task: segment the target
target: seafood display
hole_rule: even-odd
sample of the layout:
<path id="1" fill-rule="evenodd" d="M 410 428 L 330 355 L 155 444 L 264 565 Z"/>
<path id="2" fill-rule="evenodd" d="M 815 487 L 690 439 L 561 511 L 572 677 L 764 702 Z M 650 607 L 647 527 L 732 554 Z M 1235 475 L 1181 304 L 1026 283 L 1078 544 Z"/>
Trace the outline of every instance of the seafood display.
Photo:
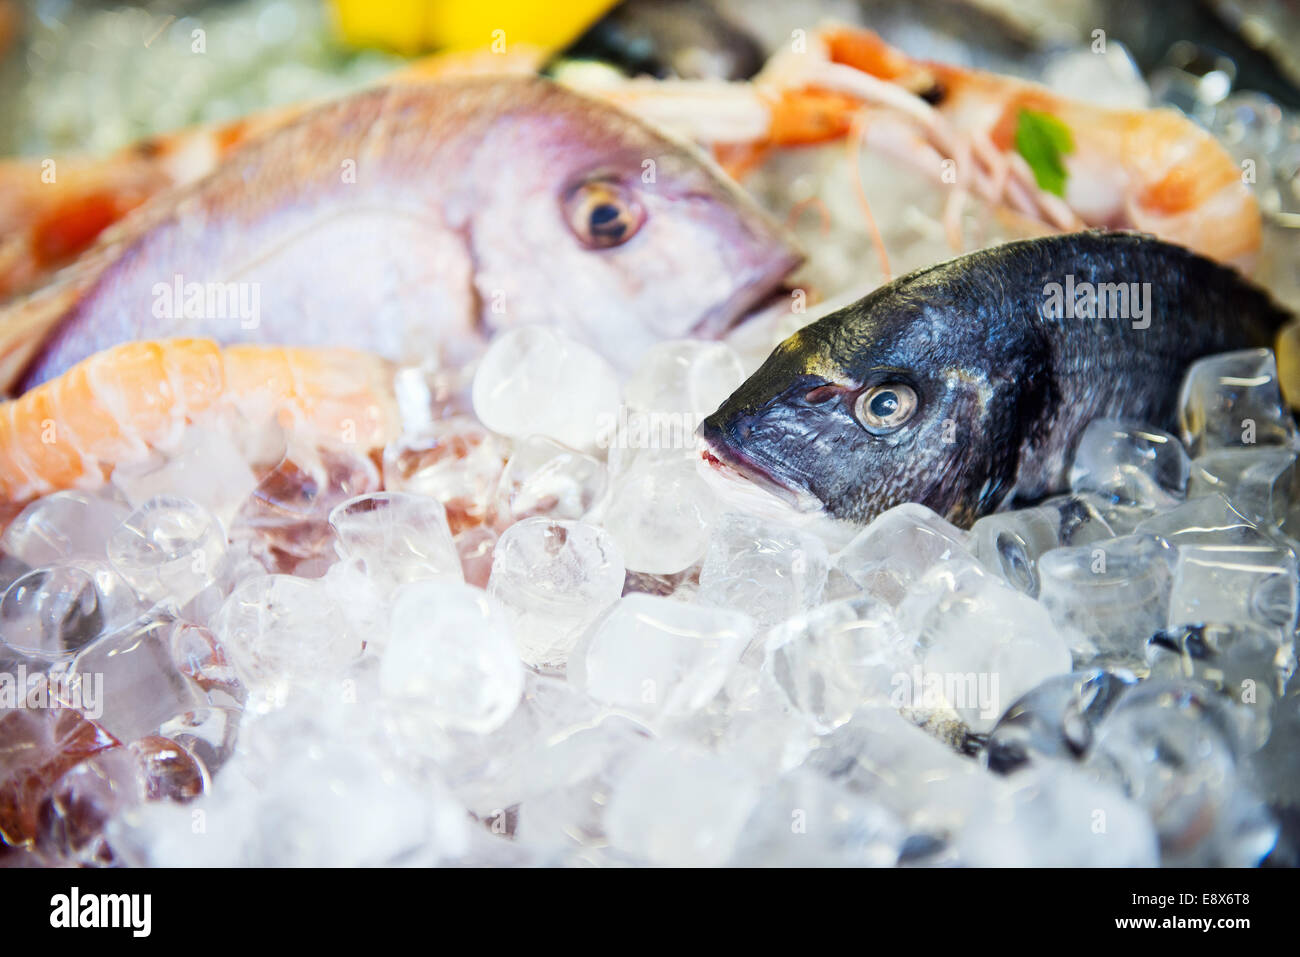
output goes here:
<path id="1" fill-rule="evenodd" d="M 1290 408 L 1300 404 L 1300 132 L 1277 47 L 1245 35 L 1201 73 L 1207 9 L 1157 25 L 1160 6 L 1062 2 L 1051 16 L 1007 0 L 591 3 L 551 19 L 510 3 L 498 32 L 487 8 L 383 19 L 365 4 L 272 0 L 89 12 L 35 0 L 0 62 L 13 155 L 0 163 L 0 867 L 571 866 L 1243 867 L 1300 865 L 1300 430 Z M 181 89 L 174 102 L 145 82 L 119 107 L 77 104 L 75 60 L 90 36 L 97 70 L 139 56 L 139 32 Z M 211 58 L 187 73 L 183 48 L 199 36 Z"/>

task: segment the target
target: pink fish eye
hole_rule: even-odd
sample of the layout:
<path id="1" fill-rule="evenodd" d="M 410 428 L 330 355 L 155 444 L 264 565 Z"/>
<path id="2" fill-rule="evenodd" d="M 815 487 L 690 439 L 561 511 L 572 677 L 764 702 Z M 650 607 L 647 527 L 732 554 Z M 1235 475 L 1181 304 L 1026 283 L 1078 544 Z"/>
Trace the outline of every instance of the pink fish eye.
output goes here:
<path id="1" fill-rule="evenodd" d="M 635 235 L 645 220 L 644 209 L 624 186 L 614 182 L 598 180 L 583 183 L 569 193 L 564 200 L 564 214 L 572 232 L 587 248 L 600 249 L 611 248 L 625 243 Z"/>

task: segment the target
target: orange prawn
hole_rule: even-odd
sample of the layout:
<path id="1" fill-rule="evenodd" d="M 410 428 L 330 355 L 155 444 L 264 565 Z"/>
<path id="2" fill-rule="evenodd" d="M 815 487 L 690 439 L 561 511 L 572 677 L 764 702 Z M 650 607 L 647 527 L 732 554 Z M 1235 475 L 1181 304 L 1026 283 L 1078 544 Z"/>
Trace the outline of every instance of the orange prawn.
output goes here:
<path id="1" fill-rule="evenodd" d="M 93 488 L 104 483 L 117 466 L 146 460 L 153 451 L 174 448 L 188 424 L 223 414 L 237 414 L 257 423 L 270 416 L 308 433 L 321 444 L 349 445 L 368 451 L 380 448 L 399 433 L 399 418 L 392 388 L 390 363 L 377 357 L 347 349 L 238 345 L 221 348 L 208 339 L 177 339 L 126 343 L 93 355 L 62 375 L 0 405 L 0 501 L 19 502 L 67 488 Z"/>
<path id="2" fill-rule="evenodd" d="M 1236 163 L 1212 135 L 1172 109 L 1123 110 L 1069 100 L 1042 86 L 1006 76 L 911 58 L 864 29 L 827 25 L 807 36 L 807 49 L 778 52 L 753 81 L 746 83 L 635 80 L 594 85 L 587 91 L 711 146 L 725 170 L 741 178 L 771 150 L 859 136 L 863 146 L 930 172 L 936 180 L 951 184 L 944 221 L 952 244 L 960 247 L 959 215 L 966 196 L 973 194 L 1029 217 L 1054 231 L 1068 231 L 1090 226 L 1137 229 L 1183 245 L 1212 258 L 1250 270 L 1261 243 L 1261 212 Z M 1015 135 L 1026 111 L 1049 117 L 1067 130 L 1072 146 L 1061 158 L 1067 174 L 1060 194 L 1039 186 L 1034 170 L 1017 148 Z"/>

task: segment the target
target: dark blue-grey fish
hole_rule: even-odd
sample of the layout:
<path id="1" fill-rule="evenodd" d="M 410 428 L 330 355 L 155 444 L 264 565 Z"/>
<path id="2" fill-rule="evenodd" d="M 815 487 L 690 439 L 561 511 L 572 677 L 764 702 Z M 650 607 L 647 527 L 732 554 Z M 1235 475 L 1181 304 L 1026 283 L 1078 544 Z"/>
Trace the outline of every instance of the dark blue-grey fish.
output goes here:
<path id="1" fill-rule="evenodd" d="M 1181 378 L 1188 363 L 1213 353 L 1271 344 L 1276 332 L 1291 316 L 1235 271 L 1174 245 L 1133 233 L 1086 232 L 1011 243 L 961 257 L 902 277 L 792 335 L 701 427 L 705 460 L 723 473 L 738 473 L 805 511 L 823 511 L 833 518 L 859 524 L 902 502 L 920 502 L 963 526 L 1013 500 L 1029 502 L 1065 488 L 1068 460 L 1083 428 L 1095 417 L 1125 418 L 1173 429 Z"/>

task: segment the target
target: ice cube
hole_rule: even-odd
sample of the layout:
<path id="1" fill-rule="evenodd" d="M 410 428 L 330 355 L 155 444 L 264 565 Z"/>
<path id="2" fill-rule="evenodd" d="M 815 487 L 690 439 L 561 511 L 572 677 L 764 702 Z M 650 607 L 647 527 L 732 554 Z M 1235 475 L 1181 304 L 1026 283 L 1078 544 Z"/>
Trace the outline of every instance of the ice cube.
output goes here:
<path id="1" fill-rule="evenodd" d="M 132 742 L 129 748 L 134 755 L 140 768 L 145 797 L 150 800 L 168 800 L 184 803 L 201 796 L 208 788 L 210 781 L 206 768 L 187 750 L 176 742 L 162 736 L 154 735 Z"/>
<path id="2" fill-rule="evenodd" d="M 1146 640 L 1166 624 L 1169 595 L 1172 581 L 1173 550 L 1163 539 L 1148 535 L 1131 535 L 1104 542 L 1053 550 L 1041 557 L 1039 564 L 1041 579 L 1040 600 L 1063 633 L 1075 635 L 1071 647 L 1087 661 L 1089 645 L 1102 656 L 1120 663 L 1140 664 Z"/>
<path id="3" fill-rule="evenodd" d="M 181 618 L 170 633 L 171 657 L 180 671 L 213 699 L 233 705 L 243 701 L 244 691 L 234 670 L 216 636 L 207 628 Z"/>
<path id="4" fill-rule="evenodd" d="M 335 506 L 355 496 L 380 490 L 381 484 L 379 471 L 369 457 L 358 450 L 347 448 L 314 448 L 300 443 L 293 446 L 281 462 L 265 475 L 237 515 L 232 528 L 232 538 L 250 537 L 258 545 L 254 553 L 268 569 L 292 571 L 302 559 L 318 559 L 332 552 L 333 532 L 327 524 L 328 515 Z"/>
<path id="5" fill-rule="evenodd" d="M 821 603 L 829 566 L 829 557 L 825 543 L 812 534 L 750 516 L 730 512 L 714 527 L 708 551 L 700 571 L 697 601 L 702 604 L 734 609 L 753 616 L 762 626 L 775 624 Z"/>
<path id="6" fill-rule="evenodd" d="M 1188 495 L 1195 497 L 1222 494 L 1245 516 L 1260 525 L 1278 527 L 1288 523 L 1292 503 L 1300 499 L 1300 476 L 1296 468 L 1296 453 L 1282 448 L 1265 447 L 1253 449 L 1224 449 L 1208 452 L 1193 461 Z"/>
<path id="7" fill-rule="evenodd" d="M 1104 512 L 1089 497 L 1070 494 L 1051 497 L 1043 501 L 1039 507 L 1053 510 L 1058 517 L 1060 544 L 1064 546 L 1081 545 L 1114 537 L 1120 533 L 1110 525 Z"/>
<path id="8" fill-rule="evenodd" d="M 160 726 L 159 735 L 186 749 L 203 767 L 211 779 L 235 753 L 241 711 L 235 708 L 221 707 L 207 707 L 178 716 Z"/>
<path id="9" fill-rule="evenodd" d="M 544 737 L 532 753 L 523 756 L 526 774 L 531 786 L 519 805 L 514 840 L 546 850 L 596 847 L 608 844 L 605 823 L 608 795 L 630 759 L 651 743 L 643 727 L 622 715 L 607 715 L 591 726 L 581 726 Z"/>
<path id="10" fill-rule="evenodd" d="M 1013 791 L 977 811 L 977 820 L 963 830 L 956 847 L 964 865 L 978 867 L 1155 867 L 1159 860 L 1158 843 L 1154 827 L 1146 809 L 1113 786 L 1097 782 L 1088 775 L 1068 765 L 1051 765 L 1022 772 L 1012 779 Z"/>
<path id="11" fill-rule="evenodd" d="M 1231 624 L 1251 624 L 1276 632 L 1281 640 L 1289 640 L 1297 625 L 1297 606 L 1300 601 L 1300 580 L 1297 576 L 1297 559 L 1291 549 L 1273 545 L 1184 545 L 1177 550 L 1168 616 L 1169 626 L 1208 622 Z"/>
<path id="12" fill-rule="evenodd" d="M 563 520 L 578 520 L 587 514 L 604 492 L 607 482 L 605 466 L 597 460 L 543 436 L 531 436 L 518 442 L 500 477 L 496 510 L 505 522 L 540 516 Z"/>
<path id="13" fill-rule="evenodd" d="M 1090 491 L 1072 496 L 1093 510 L 1101 517 L 1113 536 L 1120 537 L 1133 534 L 1139 524 L 1164 510 L 1175 507 L 1176 502 L 1169 502 L 1157 508 L 1140 505 L 1119 503 Z"/>
<path id="14" fill-rule="evenodd" d="M 1196 679 L 1241 706 L 1233 712 L 1243 719 L 1244 740 L 1259 747 L 1269 739 L 1274 703 L 1281 698 L 1284 681 L 1294 668 L 1293 651 L 1289 640 L 1280 646 L 1278 632 L 1243 622 L 1231 625 L 1199 624 L 1180 626 L 1157 633 L 1148 643 L 1147 656 L 1152 676 L 1173 680 Z M 1253 720 L 1253 735 L 1244 720 L 1247 715 Z"/>
<path id="15" fill-rule="evenodd" d="M 106 626 L 103 599 L 91 574 L 74 565 L 57 565 L 31 571 L 11 584 L 0 600 L 0 639 L 5 647 L 19 655 L 48 663 L 67 658 L 100 634 Z"/>
<path id="16" fill-rule="evenodd" d="M 184 604 L 213 579 L 226 548 L 224 529 L 210 511 L 189 500 L 170 496 L 159 496 L 143 504 L 125 520 L 108 542 L 108 557 L 119 574 L 143 596 L 154 602 L 167 602 L 172 608 Z"/>
<path id="17" fill-rule="evenodd" d="M 480 588 L 486 588 L 490 577 L 495 547 L 499 537 L 496 531 L 486 526 L 479 526 L 464 529 L 453 538 L 460 560 L 465 582 Z"/>
<path id="18" fill-rule="evenodd" d="M 1220 449 L 1260 446 L 1295 446 L 1297 441 L 1295 421 L 1282 398 L 1275 359 L 1271 350 L 1260 348 L 1221 354 L 1196 361 L 1187 371 L 1180 396 L 1180 423 L 1185 443 L 1193 456 Z"/>
<path id="19" fill-rule="evenodd" d="M 473 380 L 472 396 L 474 412 L 488 429 L 519 440 L 533 434 L 544 435 L 576 449 L 588 450 L 596 447 L 599 439 L 616 421 L 621 395 L 618 379 L 612 367 L 594 351 L 551 327 L 528 325 L 497 335 L 482 360 Z"/>
<path id="20" fill-rule="evenodd" d="M 810 716 L 823 730 L 845 724 L 859 708 L 870 701 L 884 707 L 890 700 L 896 674 L 908 672 L 915 660 L 910 639 L 903 635 L 891 611 L 879 600 L 864 596 L 833 602 L 799 616 L 771 630 L 766 638 L 763 671 L 795 709 Z"/>
<path id="21" fill-rule="evenodd" d="M 982 773 L 977 764 L 964 758 L 891 710 L 868 705 L 859 711 L 848 723 L 817 739 L 817 745 L 805 762 L 806 767 L 855 794 L 873 800 L 905 821 L 909 836 L 908 844 L 917 844 L 922 850 L 903 850 L 905 857 L 940 857 L 950 837 L 967 824 L 975 807 L 1004 788 L 994 776 Z"/>
<path id="22" fill-rule="evenodd" d="M 665 575 L 660 575 L 629 571 L 625 579 L 623 594 L 627 595 L 637 593 L 676 598 L 683 601 L 690 601 L 698 590 L 698 566 L 681 572 Z"/>
<path id="23" fill-rule="evenodd" d="M 753 619 L 739 612 L 727 609 L 702 607 L 644 594 L 634 594 L 619 599 L 586 634 L 569 660 L 567 676 L 572 684 L 594 698 L 644 715 L 681 716 L 700 709 L 718 692 L 756 630 Z"/>
<path id="24" fill-rule="evenodd" d="M 758 806 L 741 835 L 735 859 L 736 866 L 786 867 L 797 866 L 885 867 L 897 864 L 907 833 L 898 816 L 872 800 L 865 799 L 836 786 L 807 770 L 798 770 L 763 789 Z"/>
<path id="25" fill-rule="evenodd" d="M 1038 507 L 992 514 L 976 521 L 971 530 L 974 556 L 987 568 L 997 574 L 1014 587 L 1032 597 L 1037 597 L 1039 590 L 1037 561 L 1042 554 L 1062 545 L 1060 511 L 1050 507 Z"/>
<path id="26" fill-rule="evenodd" d="M 765 782 L 799 767 L 813 746 L 817 729 L 805 715 L 791 710 L 770 683 L 764 683 L 754 695 L 747 692 L 755 682 L 746 674 L 742 655 L 742 663 L 734 670 L 722 692 L 702 710 L 674 727 L 675 738 L 726 756 L 741 764 Z"/>
<path id="27" fill-rule="evenodd" d="M 341 559 L 358 563 L 358 571 L 372 582 L 382 595 L 387 596 L 400 585 L 422 579 L 439 578 L 460 581 L 463 577 L 460 559 L 451 535 L 443 505 L 435 498 L 400 492 L 379 492 L 359 496 L 337 506 L 330 512 L 329 523 L 336 535 L 335 548 Z"/>
<path id="28" fill-rule="evenodd" d="M 952 709 L 968 728 L 978 733 L 990 730 L 1008 705 L 1048 677 L 1070 671 L 1070 651 L 1043 606 L 995 578 L 969 568 L 955 575 L 938 566 L 923 576 L 900 609 L 900 619 L 909 634 L 917 634 L 921 661 L 906 675 L 896 676 L 896 706 L 922 713 L 946 706 Z"/>
<path id="29" fill-rule="evenodd" d="M 118 500 L 77 491 L 60 491 L 30 503 L 9 525 L 0 541 L 0 551 L 34 568 L 70 559 L 105 559 L 108 539 L 129 513 L 130 509 Z"/>
<path id="30" fill-rule="evenodd" d="M 241 753 L 215 781 L 210 794 L 182 808 L 153 805 L 127 818 L 142 849 L 141 863 L 154 866 L 353 867 L 407 863 L 430 864 L 465 853 L 468 843 L 469 818 L 448 796 L 421 788 L 382 756 L 354 741 L 335 739 L 319 730 L 294 733 L 290 728 L 267 729 L 283 743 L 267 753 L 273 763 L 263 763 Z"/>
<path id="31" fill-rule="evenodd" d="M 896 606 L 902 599 L 906 589 L 936 563 L 952 561 L 974 565 L 975 559 L 968 550 L 971 536 L 922 505 L 906 502 L 879 515 L 849 543 L 834 556 L 834 565 L 868 593 Z"/>
<path id="32" fill-rule="evenodd" d="M 759 784 L 749 773 L 718 757 L 658 745 L 636 756 L 616 781 L 607 814 L 608 837 L 613 847 L 650 863 L 671 866 L 719 866 L 730 860 L 759 798 Z"/>
<path id="33" fill-rule="evenodd" d="M 686 413 L 701 418 L 713 412 L 743 381 L 745 376 L 740 357 L 730 346 L 716 341 L 679 340 L 658 343 L 647 349 L 626 385 L 625 393 L 627 405 L 641 413 Z"/>
<path id="34" fill-rule="evenodd" d="M 1230 94 L 1214 107 L 1210 127 L 1220 141 L 1233 150 L 1234 155 L 1262 158 L 1277 151 L 1286 141 L 1286 124 L 1288 118 L 1279 104 L 1266 95 L 1248 90 L 1240 90 Z"/>
<path id="35" fill-rule="evenodd" d="M 1116 504 L 1156 508 L 1170 508 L 1185 497 L 1190 465 L 1187 455 L 1177 438 L 1160 430 L 1138 423 L 1112 419 L 1099 419 L 1090 423 L 1081 436 L 1073 458 L 1069 476 L 1071 489 L 1076 493 L 1090 492 L 1107 498 Z"/>
<path id="36" fill-rule="evenodd" d="M 323 588 L 339 618 L 334 629 L 362 637 L 367 650 L 381 652 L 387 641 L 387 622 L 392 593 L 399 585 L 395 579 L 385 574 L 373 575 L 361 559 L 340 559 L 330 565 L 320 577 L 310 582 Z M 209 620 L 214 622 L 220 612 L 219 607 Z"/>
<path id="37" fill-rule="evenodd" d="M 625 576 L 623 559 L 611 536 L 596 526 L 580 522 L 535 518 L 514 524 L 503 533 L 495 548 L 488 591 L 511 616 L 521 657 L 530 666 L 556 668 L 562 666 L 582 630 L 621 594 Z"/>
<path id="38" fill-rule="evenodd" d="M 150 606 L 107 560 L 76 559 L 64 563 L 85 571 L 95 582 L 103 624 L 101 632 L 120 627 L 137 617 Z"/>
<path id="39" fill-rule="evenodd" d="M 603 524 L 622 551 L 629 569 L 652 574 L 670 574 L 682 571 L 700 560 L 707 551 L 710 525 L 716 505 L 712 492 L 698 475 L 693 461 L 683 457 L 661 459 L 647 458 L 639 460 L 626 472 L 614 480 L 612 493 L 603 510 Z"/>
<path id="40" fill-rule="evenodd" d="M 363 638 L 340 626 L 341 617 L 327 587 L 323 583 L 285 575 L 264 575 L 247 579 L 230 594 L 213 623 L 213 630 L 245 685 L 278 695 L 277 685 L 286 681 L 319 679 L 339 674 L 361 651 Z"/>
<path id="41" fill-rule="evenodd" d="M 42 803 L 37 848 L 48 860 L 67 865 L 108 866 L 120 863 L 104 832 L 111 818 L 141 803 L 147 795 L 139 759 L 128 748 L 111 748 L 94 754 L 70 769 L 55 782 Z"/>
<path id="42" fill-rule="evenodd" d="M 395 595 L 389 627 L 390 635 L 381 663 L 380 686 L 384 694 L 407 707 L 419 709 L 443 726 L 483 734 L 499 728 L 515 710 L 523 691 L 524 675 L 507 618 L 481 590 L 458 582 L 427 581 L 406 585 Z"/>
<path id="43" fill-rule="evenodd" d="M 471 417 L 458 417 L 436 422 L 421 432 L 403 436 L 386 447 L 383 457 L 384 487 L 391 491 L 404 491 L 437 499 L 444 505 L 452 534 L 493 521 L 498 485 L 509 454 L 508 446 Z"/>
<path id="44" fill-rule="evenodd" d="M 456 745 L 460 738 L 453 738 L 451 747 L 436 759 L 453 792 L 474 814 L 501 825 L 508 809 L 549 788 L 577 780 L 585 771 L 572 775 L 569 760 L 595 771 L 582 747 L 570 748 L 563 743 L 576 734 L 598 727 L 604 709 L 562 679 L 529 671 L 524 674 L 524 697 L 505 723 L 487 736 L 469 735 L 462 748 Z M 424 753 L 428 748 L 427 721 L 411 729 L 421 737 L 412 743 Z M 604 734 L 582 740 L 596 742 L 605 740 Z M 603 745 L 597 749 L 597 756 L 604 754 Z"/>
<path id="45" fill-rule="evenodd" d="M 180 447 L 168 455 L 161 464 L 150 463 L 137 468 L 119 467 L 113 471 L 112 481 L 133 507 L 138 508 L 159 497 L 184 498 L 201 506 L 217 517 L 224 529 L 229 529 L 236 514 L 258 485 L 258 480 L 242 449 L 226 430 L 192 426 L 187 428 Z"/>
<path id="46" fill-rule="evenodd" d="M 394 391 L 404 434 L 423 431 L 438 421 L 469 413 L 471 409 L 469 393 L 474 365 L 473 361 L 448 364 L 433 360 L 420 365 L 401 368 L 394 375 Z"/>
<path id="47" fill-rule="evenodd" d="M 131 741 L 155 733 L 167 721 L 208 704 L 201 690 L 185 675 L 172 656 L 173 635 L 180 624 L 172 615 L 152 611 L 124 627 L 101 637 L 78 652 L 70 667 L 70 689 L 107 730 L 122 741 Z"/>
<path id="48" fill-rule="evenodd" d="M 1282 834 L 1269 856 L 1267 863 L 1295 867 L 1300 860 L 1300 834 L 1288 809 L 1300 804 L 1300 749 L 1295 746 L 1300 737 L 1300 682 L 1292 675 L 1284 692 L 1277 695 L 1265 723 L 1257 718 L 1254 725 L 1257 731 L 1264 723 L 1269 727 L 1268 738 L 1259 749 L 1248 755 L 1243 768 L 1257 794 L 1280 812 Z"/>
<path id="49" fill-rule="evenodd" d="M 1088 670 L 1049 677 L 1014 702 L 1000 718 L 990 734 L 983 756 L 986 765 L 995 772 L 1006 774 L 1046 759 L 1077 760 L 1086 752 L 1092 741 L 1093 729 L 1133 679 L 1100 669 Z"/>
<path id="50" fill-rule="evenodd" d="M 1191 500 L 1175 508 L 1144 520 L 1136 527 L 1137 534 L 1160 536 L 1176 548 L 1186 545 L 1249 545 L 1266 544 L 1269 540 L 1260 529 L 1229 502 L 1222 494 L 1216 492 Z"/>
<path id="51" fill-rule="evenodd" d="M 1151 814 L 1160 839 L 1162 864 L 1169 866 L 1254 866 L 1273 848 L 1278 827 L 1242 780 L 1236 763 L 1242 747 L 1236 706 L 1196 683 L 1148 680 L 1130 688 L 1098 725 L 1085 766 L 1101 779 L 1119 787 Z"/>
<path id="52" fill-rule="evenodd" d="M 73 708 L 46 708 L 0 707 L 0 807 L 0 839 L 6 848 L 33 847 L 40 825 L 41 805 L 53 785 L 68 771 L 89 758 L 106 750 L 118 748 L 121 743 L 99 725 Z"/>

